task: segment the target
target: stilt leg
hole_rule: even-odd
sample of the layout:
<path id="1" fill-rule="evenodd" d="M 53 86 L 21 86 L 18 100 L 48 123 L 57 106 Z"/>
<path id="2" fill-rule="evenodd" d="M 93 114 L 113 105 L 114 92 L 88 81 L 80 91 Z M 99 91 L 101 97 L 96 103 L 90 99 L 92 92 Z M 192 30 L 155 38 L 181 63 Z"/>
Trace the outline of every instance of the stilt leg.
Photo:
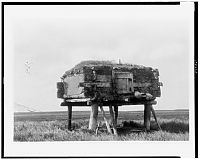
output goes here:
<path id="1" fill-rule="evenodd" d="M 155 113 L 155 109 L 154 111 L 152 104 L 151 107 L 151 111 L 156 122 L 159 128 L 159 130 L 162 130 L 159 123 L 158 124 L 157 118 Z"/>
<path id="2" fill-rule="evenodd" d="M 96 130 L 97 124 L 98 110 L 98 104 L 92 104 L 91 106 L 91 110 L 89 124 L 89 129 L 92 130 Z"/>
<path id="3" fill-rule="evenodd" d="M 114 115 L 115 113 L 114 121 L 116 126 L 117 126 L 117 122 L 118 114 L 118 106 L 114 106 Z"/>
<path id="4" fill-rule="evenodd" d="M 100 122 L 99 122 L 95 132 L 96 135 L 98 135 L 99 125 L 100 127 Z"/>
<path id="5" fill-rule="evenodd" d="M 104 120 L 106 124 L 107 129 L 110 134 L 112 134 L 112 132 L 109 124 L 107 119 L 106 118 L 105 113 L 102 106 L 100 106 L 100 108 L 102 112 Z"/>
<path id="6" fill-rule="evenodd" d="M 114 135 L 117 135 L 117 131 L 114 119 L 114 114 L 112 106 L 109 106 L 109 109 L 111 117 L 111 122 L 113 126 L 113 129 Z"/>
<path id="7" fill-rule="evenodd" d="M 71 126 L 72 114 L 72 106 L 68 106 L 68 130 L 71 130 Z"/>
<path id="8" fill-rule="evenodd" d="M 144 107 L 144 125 L 146 130 L 149 131 L 150 129 L 150 124 L 151 110 L 151 106 L 153 105 L 149 104 L 145 104 Z"/>

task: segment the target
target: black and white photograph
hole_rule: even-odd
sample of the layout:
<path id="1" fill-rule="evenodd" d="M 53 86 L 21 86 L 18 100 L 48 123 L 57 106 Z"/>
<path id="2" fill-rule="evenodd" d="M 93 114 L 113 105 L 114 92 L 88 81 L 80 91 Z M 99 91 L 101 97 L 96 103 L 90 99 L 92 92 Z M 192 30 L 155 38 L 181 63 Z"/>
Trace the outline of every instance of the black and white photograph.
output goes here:
<path id="1" fill-rule="evenodd" d="M 107 156 L 161 156 L 194 157 L 195 134 L 194 69 L 195 64 L 194 55 L 194 2 L 160 2 L 158 6 L 155 2 L 141 3 L 96 3 L 64 3 L 44 4 L 30 3 L 22 4 L 4 4 L 4 53 L 4 103 L 3 107 L 4 119 L 4 155 L 10 157 L 46 157 L 75 157 L 91 156 L 96 157 Z"/>

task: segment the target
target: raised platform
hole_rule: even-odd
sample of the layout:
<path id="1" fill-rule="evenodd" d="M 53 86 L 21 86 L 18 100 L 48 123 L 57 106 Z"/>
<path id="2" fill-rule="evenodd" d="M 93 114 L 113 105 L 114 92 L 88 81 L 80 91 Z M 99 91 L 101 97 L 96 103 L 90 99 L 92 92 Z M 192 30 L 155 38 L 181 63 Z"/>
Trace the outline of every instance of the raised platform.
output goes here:
<path id="1" fill-rule="evenodd" d="M 154 100 L 150 101 L 138 100 L 133 101 L 135 102 L 131 101 L 105 101 L 101 102 L 101 105 L 104 106 L 112 106 L 110 105 L 115 106 L 130 105 L 140 105 L 149 104 L 154 105 L 158 103 Z M 69 99 L 71 100 L 66 100 L 60 104 L 62 105 L 60 106 L 91 106 L 92 104 L 92 103 L 88 98 L 88 100 L 86 99 L 82 100 L 84 99 Z"/>
<path id="2" fill-rule="evenodd" d="M 68 108 L 68 129 L 71 130 L 72 111 L 72 107 L 75 106 L 81 106 L 79 107 L 89 106 L 92 108 L 91 111 L 89 126 L 89 129 L 96 129 L 96 125 L 98 113 L 98 108 L 99 106 L 103 114 L 105 122 L 106 122 L 107 128 L 110 133 L 112 132 L 109 125 L 104 112 L 103 107 L 105 106 L 109 106 L 110 113 L 113 125 L 114 134 L 117 134 L 116 127 L 117 123 L 118 111 L 118 106 L 127 105 L 144 105 L 144 123 L 145 129 L 149 131 L 150 129 L 150 125 L 151 111 L 157 123 L 157 119 L 155 113 L 155 112 L 152 106 L 153 105 L 157 104 L 158 103 L 154 100 L 149 100 L 135 99 L 131 101 L 121 101 L 115 100 L 109 101 L 93 102 L 88 98 L 89 99 L 84 98 L 86 99 L 65 99 L 64 102 L 61 103 L 61 106 L 67 106 Z M 114 107 L 114 112 L 113 110 Z"/>

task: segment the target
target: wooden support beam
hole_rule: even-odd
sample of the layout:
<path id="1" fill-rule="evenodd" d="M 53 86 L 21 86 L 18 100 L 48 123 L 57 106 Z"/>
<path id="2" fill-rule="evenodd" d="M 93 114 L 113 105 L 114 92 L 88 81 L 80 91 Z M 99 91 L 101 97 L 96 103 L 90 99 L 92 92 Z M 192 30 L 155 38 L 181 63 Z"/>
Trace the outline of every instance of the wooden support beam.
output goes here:
<path id="1" fill-rule="evenodd" d="M 117 135 L 117 131 L 116 126 L 114 119 L 114 114 L 112 106 L 109 106 L 110 115 L 111 117 L 111 121 L 113 128 L 114 135 Z"/>
<path id="2" fill-rule="evenodd" d="M 106 124 L 107 129 L 110 134 L 112 134 L 112 132 L 109 124 L 107 119 L 105 115 L 105 113 L 103 109 L 103 106 L 100 106 L 100 108 L 102 112 L 104 120 Z"/>
<path id="3" fill-rule="evenodd" d="M 117 123 L 118 113 L 118 106 L 114 106 L 114 111 L 115 117 L 114 118 L 115 124 L 117 127 Z"/>
<path id="4" fill-rule="evenodd" d="M 158 123 L 155 111 L 152 105 L 151 106 L 151 111 L 156 122 L 159 128 L 159 130 L 162 130 L 159 123 Z"/>
<path id="5" fill-rule="evenodd" d="M 151 106 L 153 105 L 149 104 L 145 104 L 144 107 L 144 124 L 146 131 L 149 131 L 150 129 L 150 125 L 151 111 Z"/>
<path id="6" fill-rule="evenodd" d="M 95 134 L 98 135 L 98 131 L 100 126 L 100 122 L 99 122 L 96 129 Z"/>
<path id="7" fill-rule="evenodd" d="M 71 126 L 72 114 L 72 106 L 68 106 L 68 130 L 71 130 Z"/>
<path id="8" fill-rule="evenodd" d="M 89 124 L 89 129 L 92 130 L 96 130 L 97 126 L 97 122 L 98 112 L 98 104 L 97 103 L 93 103 L 91 106 L 91 110 Z"/>
<path id="9" fill-rule="evenodd" d="M 119 106 L 126 105 L 142 105 L 147 103 L 150 104 L 154 105 L 158 103 L 155 100 L 151 101 L 142 101 L 136 98 L 134 100 L 136 101 L 103 101 L 102 104 L 104 107 L 107 106 L 112 105 L 110 104 Z M 86 101 L 85 99 L 65 99 L 65 101 L 61 103 L 61 106 L 66 106 L 70 105 L 75 106 L 91 106 L 91 104 L 89 100 Z"/>

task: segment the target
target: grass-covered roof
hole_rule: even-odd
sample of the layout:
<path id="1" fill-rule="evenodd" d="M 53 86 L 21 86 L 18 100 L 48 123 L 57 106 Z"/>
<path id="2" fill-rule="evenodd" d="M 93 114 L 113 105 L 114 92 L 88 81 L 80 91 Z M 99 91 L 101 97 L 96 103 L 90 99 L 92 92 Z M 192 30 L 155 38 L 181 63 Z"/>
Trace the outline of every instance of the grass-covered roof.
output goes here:
<path id="1" fill-rule="evenodd" d="M 83 61 L 76 65 L 71 69 L 65 72 L 66 73 L 62 76 L 64 77 L 69 74 L 72 74 L 78 71 L 79 70 L 80 70 L 85 66 L 108 66 L 122 68 L 145 68 L 144 66 L 138 65 L 126 64 L 128 63 L 124 64 L 120 64 L 110 61 L 104 61 L 90 60 L 86 60 L 88 61 Z"/>

